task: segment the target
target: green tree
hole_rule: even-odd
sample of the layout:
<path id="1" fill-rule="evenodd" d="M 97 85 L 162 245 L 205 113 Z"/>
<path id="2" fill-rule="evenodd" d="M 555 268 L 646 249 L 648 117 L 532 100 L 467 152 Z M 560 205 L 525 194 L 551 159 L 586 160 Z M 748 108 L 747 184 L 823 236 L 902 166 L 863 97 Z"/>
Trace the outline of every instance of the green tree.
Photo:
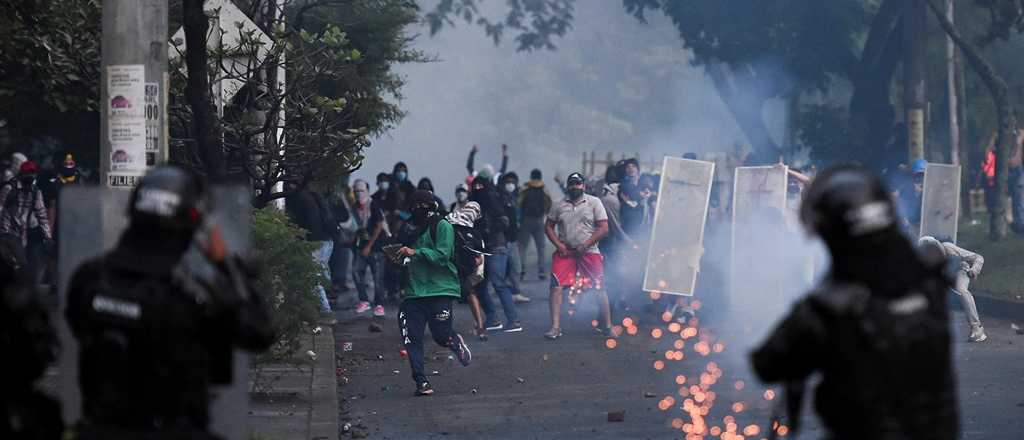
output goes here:
<path id="1" fill-rule="evenodd" d="M 98 163 L 99 122 L 98 107 L 100 76 L 100 12 L 98 0 L 0 0 L 0 46 L 0 113 L 1 127 L 12 132 L 8 135 L 20 150 L 28 140 L 43 137 L 54 137 L 63 145 L 72 146 L 82 166 L 93 167 Z"/>

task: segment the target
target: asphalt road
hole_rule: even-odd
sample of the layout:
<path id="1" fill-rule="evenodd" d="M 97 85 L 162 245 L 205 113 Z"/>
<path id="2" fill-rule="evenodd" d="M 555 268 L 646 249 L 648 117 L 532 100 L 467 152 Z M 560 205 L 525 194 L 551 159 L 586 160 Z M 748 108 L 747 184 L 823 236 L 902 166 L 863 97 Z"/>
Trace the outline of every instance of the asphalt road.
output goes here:
<path id="1" fill-rule="evenodd" d="M 612 350 L 590 324 L 597 310 L 585 299 L 574 316 L 563 322 L 565 337 L 553 342 L 541 337 L 548 327 L 546 284 L 534 281 L 523 286 L 533 303 L 519 307 L 525 329 L 523 333 L 493 335 L 487 343 L 472 339 L 470 311 L 460 304 L 456 311 L 456 328 L 466 337 L 474 352 L 474 363 L 466 368 L 449 359 L 447 350 L 431 344 L 427 346 L 427 370 L 438 372 L 430 380 L 437 393 L 430 397 L 415 397 L 408 362 L 401 355 L 394 309 L 381 322 L 383 333 L 369 332 L 369 318 L 354 316 L 351 311 L 341 311 L 335 334 L 338 345 L 341 425 L 352 425 L 342 438 L 404 439 L 659 439 L 684 438 L 692 416 L 681 408 L 687 398 L 697 400 L 696 394 L 681 396 L 679 390 L 714 381 L 700 397 L 715 401 L 704 418 L 707 430 L 729 428 L 729 415 L 737 433 L 749 438 L 765 438 L 773 406 L 781 401 L 781 392 L 771 401 L 765 399 L 766 388 L 751 379 L 744 360 L 745 349 L 758 337 L 749 326 L 718 323 L 729 331 L 718 331 L 713 323 L 700 335 L 684 340 L 682 360 L 667 360 L 666 351 L 674 351 L 678 338 L 658 316 L 633 313 L 637 335 L 624 334 Z M 962 439 L 1024 439 L 1024 337 L 1013 332 L 1008 321 L 984 319 L 991 340 L 981 344 L 959 342 L 966 339 L 962 314 L 954 316 L 957 362 L 961 401 Z M 799 438 L 820 438 L 822 433 L 810 408 L 804 411 Z M 622 421 L 609 422 L 609 412 L 623 412 Z M 654 328 L 662 331 L 660 339 L 652 336 Z M 707 348 L 697 344 L 706 334 Z M 658 360 L 665 364 L 660 370 L 655 368 Z"/>

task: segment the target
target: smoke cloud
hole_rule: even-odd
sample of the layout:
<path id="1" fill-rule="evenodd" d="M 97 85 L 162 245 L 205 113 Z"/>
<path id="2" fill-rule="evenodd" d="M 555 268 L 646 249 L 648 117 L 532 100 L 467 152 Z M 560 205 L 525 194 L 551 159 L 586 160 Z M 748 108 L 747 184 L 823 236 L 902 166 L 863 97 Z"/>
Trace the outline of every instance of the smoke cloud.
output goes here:
<path id="1" fill-rule="evenodd" d="M 651 14 L 647 25 L 626 14 L 618 0 L 578 4 L 572 31 L 557 43 L 558 50 L 517 54 L 513 42 L 506 40 L 496 47 L 480 28 L 460 22 L 431 38 L 426 26 L 410 30 L 410 34 L 419 34 L 415 47 L 437 58 L 438 62 L 404 65 L 396 69 L 408 79 L 401 106 L 409 115 L 394 129 L 374 142 L 363 166 L 355 175 L 371 181 L 377 172 L 390 170 L 399 159 L 408 163 L 412 180 L 431 176 L 439 195 L 447 201 L 453 198 L 453 187 L 465 178 L 464 161 L 471 145 L 480 145 L 476 168 L 488 163 L 499 166 L 501 143 L 509 144 L 510 168 L 524 178 L 532 168 L 540 168 L 549 182 L 556 172 L 564 175 L 580 169 L 583 152 L 597 150 L 599 157 L 608 151 L 657 159 L 663 154 L 680 156 L 687 151 L 729 151 L 734 144 L 747 141 L 701 67 L 694 67 L 670 21 L 658 14 Z M 785 117 L 778 117 L 783 106 L 765 110 L 769 124 L 781 134 Z M 501 16 L 503 2 L 485 2 L 490 17 Z M 433 2 L 424 2 L 424 10 L 429 10 Z"/>

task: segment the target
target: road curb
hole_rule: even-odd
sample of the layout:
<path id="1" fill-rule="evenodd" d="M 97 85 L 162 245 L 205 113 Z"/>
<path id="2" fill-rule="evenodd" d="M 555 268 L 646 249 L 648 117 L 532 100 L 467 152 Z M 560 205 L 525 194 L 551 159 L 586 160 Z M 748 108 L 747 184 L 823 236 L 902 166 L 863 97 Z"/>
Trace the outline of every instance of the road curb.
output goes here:
<path id="1" fill-rule="evenodd" d="M 1024 321 L 1024 303 L 1021 303 L 999 299 L 980 294 L 975 294 L 974 297 L 979 314 L 983 316 L 1001 319 L 1005 319 L 1020 323 Z M 961 302 L 955 299 L 951 299 L 951 303 L 955 309 L 962 310 Z"/>
<path id="2" fill-rule="evenodd" d="M 311 395 L 312 405 L 309 424 L 309 434 L 311 440 L 317 440 L 338 439 L 338 399 L 336 387 L 337 378 L 335 372 L 335 347 L 333 329 L 329 326 L 322 326 L 322 333 L 313 337 L 314 351 L 317 355 L 316 363 L 311 381 Z"/>

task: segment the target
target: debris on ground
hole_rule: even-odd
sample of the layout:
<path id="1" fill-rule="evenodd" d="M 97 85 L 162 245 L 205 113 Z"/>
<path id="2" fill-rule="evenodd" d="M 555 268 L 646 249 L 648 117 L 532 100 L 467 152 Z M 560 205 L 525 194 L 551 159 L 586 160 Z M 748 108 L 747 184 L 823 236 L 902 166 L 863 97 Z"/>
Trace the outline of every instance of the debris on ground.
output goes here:
<path id="1" fill-rule="evenodd" d="M 517 377 L 516 380 L 517 382 L 521 384 L 525 383 L 525 379 L 521 377 Z"/>
<path id="2" fill-rule="evenodd" d="M 607 413 L 607 422 L 624 422 L 625 412 L 623 409 L 618 411 L 611 411 Z"/>
<path id="3" fill-rule="evenodd" d="M 353 351 L 353 342 L 344 342 L 342 345 L 342 351 L 347 352 Z"/>
<path id="4" fill-rule="evenodd" d="M 383 327 L 379 324 L 375 322 L 370 322 L 369 326 L 368 327 L 368 331 L 372 333 L 379 333 L 383 331 Z"/>
<path id="5" fill-rule="evenodd" d="M 431 375 L 434 376 L 439 376 L 440 374 L 441 373 L 437 370 L 432 370 Z"/>
<path id="6" fill-rule="evenodd" d="M 474 387 L 471 391 L 472 394 L 477 394 L 478 392 L 479 391 L 475 388 Z"/>
<path id="7" fill-rule="evenodd" d="M 393 370 L 392 373 L 398 375 L 396 374 L 400 374 L 400 370 Z"/>
<path id="8" fill-rule="evenodd" d="M 1024 335 L 1024 327 L 1022 327 L 1016 324 L 1017 323 L 1013 323 L 1012 322 L 1011 327 L 1018 335 Z"/>
<path id="9" fill-rule="evenodd" d="M 652 398 L 656 397 L 656 394 L 651 392 L 645 392 L 644 395 L 645 398 Z"/>

